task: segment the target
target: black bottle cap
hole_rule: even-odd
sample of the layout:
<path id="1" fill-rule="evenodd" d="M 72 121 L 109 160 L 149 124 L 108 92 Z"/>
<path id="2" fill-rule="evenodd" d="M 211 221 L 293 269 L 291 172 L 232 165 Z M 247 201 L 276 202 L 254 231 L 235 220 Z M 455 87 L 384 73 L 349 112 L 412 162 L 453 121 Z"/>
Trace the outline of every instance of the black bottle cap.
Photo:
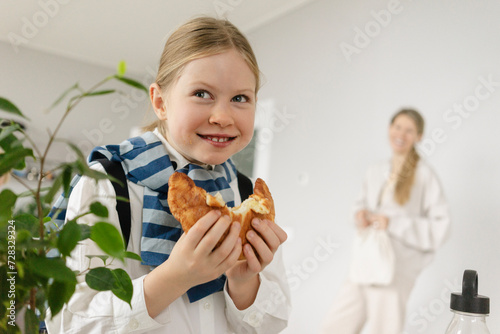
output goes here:
<path id="1" fill-rule="evenodd" d="M 452 293 L 451 295 L 450 306 L 452 310 L 468 313 L 479 314 L 489 314 L 489 298 L 485 296 L 478 295 L 478 276 L 476 271 L 472 270 L 465 270 L 463 278 L 462 289 L 462 293 Z"/>

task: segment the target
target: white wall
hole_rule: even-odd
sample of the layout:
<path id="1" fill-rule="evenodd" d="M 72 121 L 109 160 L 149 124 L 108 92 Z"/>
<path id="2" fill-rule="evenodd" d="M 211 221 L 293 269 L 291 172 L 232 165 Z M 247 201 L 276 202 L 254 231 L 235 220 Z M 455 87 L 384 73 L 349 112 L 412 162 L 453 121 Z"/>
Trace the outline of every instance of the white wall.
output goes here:
<path id="1" fill-rule="evenodd" d="M 8 43 L 0 42 L 0 96 L 8 99 L 19 107 L 24 114 L 30 118 L 32 122 L 26 122 L 28 134 L 35 140 L 40 149 L 44 148 L 48 138 L 47 129 L 53 131 L 64 112 L 68 99 L 47 114 L 46 109 L 67 89 L 78 82 L 83 89 L 88 89 L 106 77 L 115 74 L 116 70 L 92 65 L 62 57 L 55 56 L 21 47 L 17 52 Z M 94 146 L 105 144 L 118 143 L 128 137 L 130 128 L 141 123 L 148 108 L 149 100 L 147 95 L 122 83 L 112 81 L 101 89 L 117 89 L 123 93 L 87 98 L 70 113 L 59 133 L 60 137 L 72 141 L 87 155 Z M 56 143 L 50 157 L 52 161 L 67 161 L 72 155 L 66 144 Z M 152 81 L 151 68 L 140 74 L 127 73 L 125 74 L 147 85 Z M 2 111 L 1 117 L 10 117 Z"/>
<path id="2" fill-rule="evenodd" d="M 453 213 L 453 235 L 418 281 L 408 307 L 408 333 L 443 333 L 451 317 L 448 307 L 449 292 L 460 289 L 463 271 L 470 268 L 479 271 L 479 293 L 490 296 L 492 315 L 487 319 L 491 332 L 500 332 L 500 269 L 498 257 L 500 250 L 500 210 L 498 204 L 500 193 L 500 138 L 497 134 L 500 123 L 500 68 L 497 63 L 500 52 L 500 3 L 496 1 L 377 1 L 322 1 L 315 2 L 249 34 L 266 80 L 259 99 L 275 99 L 278 116 L 273 129 L 270 186 L 276 200 L 278 222 L 290 231 L 290 240 L 284 245 L 289 279 L 292 284 L 294 308 L 291 323 L 285 333 L 312 333 L 317 331 L 348 269 L 353 230 L 349 223 L 350 208 L 360 187 L 363 174 L 369 163 L 391 157 L 387 141 L 387 126 L 391 115 L 401 107 L 414 107 L 423 113 L 427 122 L 426 136 L 428 140 L 422 155 L 438 171 Z M 354 44 L 356 29 L 372 28 L 369 45 L 358 48 L 349 61 L 340 48 L 341 43 Z M 382 27 L 374 18 L 380 11 L 389 9 L 393 12 Z M 430 136 L 436 130 L 441 141 L 431 151 Z M 463 104 L 468 116 L 461 116 L 452 109 Z M 487 91 L 481 80 L 493 82 Z"/>

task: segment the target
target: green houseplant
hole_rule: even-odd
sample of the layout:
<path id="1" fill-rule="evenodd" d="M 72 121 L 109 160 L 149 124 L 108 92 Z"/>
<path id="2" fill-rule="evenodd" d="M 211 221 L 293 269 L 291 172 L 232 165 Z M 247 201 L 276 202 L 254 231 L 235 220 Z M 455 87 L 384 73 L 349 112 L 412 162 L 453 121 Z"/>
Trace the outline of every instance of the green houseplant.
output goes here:
<path id="1" fill-rule="evenodd" d="M 130 304 L 132 296 L 132 283 L 127 273 L 121 269 L 112 270 L 107 267 L 108 257 L 116 258 L 122 261 L 126 259 L 141 260 L 138 255 L 126 251 L 124 242 L 120 232 L 112 225 L 106 221 L 108 214 L 107 208 L 98 202 L 92 203 L 89 211 L 73 219 L 62 226 L 57 226 L 48 215 L 57 193 L 68 194 L 71 180 L 75 174 L 85 175 L 96 180 L 113 178 L 89 168 L 82 153 L 76 145 L 67 143 L 77 156 L 76 161 L 61 163 L 56 167 L 47 171 L 47 155 L 65 119 L 81 101 L 87 98 L 117 93 L 116 89 L 101 89 L 106 83 L 113 81 L 122 83 L 147 92 L 147 88 L 138 82 L 124 76 L 126 68 L 125 62 L 120 62 L 117 73 L 107 77 L 88 89 L 83 89 L 78 83 L 69 88 L 53 103 L 52 108 L 67 101 L 64 114 L 50 134 L 48 143 L 42 151 L 18 123 L 1 119 L 3 125 L 0 131 L 0 176 L 6 175 L 13 169 L 25 169 L 27 159 L 34 159 L 41 173 L 33 190 L 20 177 L 12 176 L 27 188 L 25 192 L 17 194 L 7 187 L 0 192 L 0 332 L 20 332 L 19 326 L 24 326 L 24 333 L 38 333 L 39 322 L 45 318 L 46 310 L 49 306 L 53 315 L 58 314 L 74 293 L 78 275 L 85 275 L 85 280 L 90 287 L 97 290 L 111 290 L 117 297 Z M 66 266 L 65 261 L 78 242 L 88 238 L 92 239 L 108 256 L 100 256 L 104 266 L 85 270 L 81 272 L 74 272 Z M 6 98 L 0 97 L 0 109 L 4 114 L 13 115 L 28 120 L 20 110 Z M 77 223 L 78 218 L 89 214 L 99 217 L 99 222 L 91 226 Z M 16 203 L 23 197 L 28 197 L 32 204 L 22 209 Z M 42 181 L 49 174 L 56 175 L 52 184 L 46 188 Z M 22 309 L 24 313 L 24 324 L 19 324 L 16 317 Z"/>

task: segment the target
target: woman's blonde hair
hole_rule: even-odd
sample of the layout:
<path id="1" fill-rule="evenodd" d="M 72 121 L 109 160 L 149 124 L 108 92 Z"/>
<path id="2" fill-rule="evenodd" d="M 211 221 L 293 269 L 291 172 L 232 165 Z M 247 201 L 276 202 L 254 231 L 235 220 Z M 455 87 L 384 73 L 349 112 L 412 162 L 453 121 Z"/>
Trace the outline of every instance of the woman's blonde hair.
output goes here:
<path id="1" fill-rule="evenodd" d="M 237 50 L 241 55 L 255 76 L 256 82 L 255 93 L 257 94 L 260 84 L 260 73 L 256 58 L 248 40 L 232 23 L 224 19 L 218 19 L 210 17 L 198 17 L 187 22 L 174 31 L 167 41 L 163 50 L 156 79 L 155 82 L 159 85 L 163 92 L 167 91 L 174 81 L 178 78 L 186 64 L 193 60 L 221 53 L 233 49 Z M 164 122 L 157 120 L 143 128 L 144 131 L 152 131 L 156 126 L 164 136 L 166 132 Z"/>
<path id="2" fill-rule="evenodd" d="M 418 154 L 414 146 L 412 148 L 406 157 L 400 170 L 397 176 L 394 195 L 395 200 L 398 204 L 403 205 L 409 200 L 415 177 L 415 173 L 420 156 Z M 422 135 L 424 131 L 424 127 L 425 123 L 423 118 L 420 113 L 412 109 L 402 109 L 393 116 L 390 121 L 391 126 L 399 115 L 405 115 L 411 118 L 414 122 L 416 126 L 418 135 Z"/>

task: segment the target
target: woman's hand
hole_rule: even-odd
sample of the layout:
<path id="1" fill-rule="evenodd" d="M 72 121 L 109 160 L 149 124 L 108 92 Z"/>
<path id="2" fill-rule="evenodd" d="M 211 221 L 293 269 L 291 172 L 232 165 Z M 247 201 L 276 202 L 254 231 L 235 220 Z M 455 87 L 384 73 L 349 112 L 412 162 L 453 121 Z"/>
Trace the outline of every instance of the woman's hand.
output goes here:
<path id="1" fill-rule="evenodd" d="M 370 214 L 369 217 L 369 219 L 371 223 L 376 229 L 385 230 L 387 229 L 390 221 L 388 217 L 384 215 L 380 214 Z"/>
<path id="2" fill-rule="evenodd" d="M 286 242 L 287 236 L 285 231 L 278 225 L 268 220 L 261 220 L 256 218 L 252 221 L 252 225 L 255 231 L 249 230 L 246 235 L 248 242 L 242 249 L 247 260 L 239 261 L 230 268 L 226 273 L 228 280 L 228 291 L 237 308 L 244 309 L 252 304 L 257 293 L 260 282 L 258 275 L 266 266 L 272 262 L 274 255 L 282 243 Z"/>
<path id="3" fill-rule="evenodd" d="M 368 210 L 364 209 L 360 210 L 355 214 L 355 216 L 356 226 L 361 229 L 363 229 L 371 225 L 372 223 L 368 218 L 370 214 L 370 213 Z"/>
<path id="4" fill-rule="evenodd" d="M 242 249 L 239 233 L 241 228 L 238 222 L 231 223 L 229 216 L 221 216 L 220 211 L 211 211 L 199 220 L 189 231 L 181 236 L 175 245 L 167 261 L 163 263 L 148 274 L 144 281 L 144 291 L 148 312 L 153 318 L 172 302 L 192 287 L 216 279 L 236 263 Z M 219 247 L 215 248 L 221 237 L 229 227 L 230 231 Z"/>

